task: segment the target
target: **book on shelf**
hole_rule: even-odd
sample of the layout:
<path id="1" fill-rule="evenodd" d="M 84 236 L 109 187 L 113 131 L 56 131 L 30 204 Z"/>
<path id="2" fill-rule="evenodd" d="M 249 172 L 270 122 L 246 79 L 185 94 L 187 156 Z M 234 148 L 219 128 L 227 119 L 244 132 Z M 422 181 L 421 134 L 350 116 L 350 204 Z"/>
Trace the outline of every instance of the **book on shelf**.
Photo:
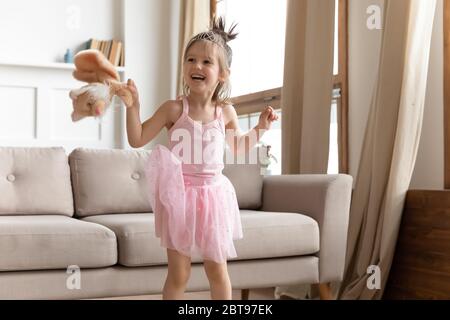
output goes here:
<path id="1" fill-rule="evenodd" d="M 99 51 L 115 66 L 124 66 L 124 47 L 122 42 L 114 39 L 110 40 L 100 40 L 92 38 L 88 42 L 87 49 L 95 49 Z"/>
<path id="2" fill-rule="evenodd" d="M 110 51 L 109 56 L 109 60 L 113 65 L 118 66 L 119 66 L 120 59 L 122 51 L 122 44 L 120 41 L 114 40 L 112 42 Z"/>
<path id="3" fill-rule="evenodd" d="M 125 65 L 125 54 L 124 45 L 122 45 L 121 48 L 121 52 L 119 62 L 119 66 L 124 67 Z"/>

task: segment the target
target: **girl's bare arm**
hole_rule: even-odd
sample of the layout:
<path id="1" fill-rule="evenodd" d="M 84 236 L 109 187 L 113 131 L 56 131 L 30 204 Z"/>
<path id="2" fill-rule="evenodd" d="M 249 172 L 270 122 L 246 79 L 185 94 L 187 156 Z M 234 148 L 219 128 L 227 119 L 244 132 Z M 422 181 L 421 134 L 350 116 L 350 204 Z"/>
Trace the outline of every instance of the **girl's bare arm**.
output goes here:
<path id="1" fill-rule="evenodd" d="M 161 105 L 151 118 L 150 118 L 141 124 L 140 115 L 140 106 L 138 94 L 136 87 L 133 81 L 129 79 L 128 83 L 128 87 L 132 93 L 134 102 L 132 106 L 127 106 L 126 113 L 126 125 L 128 140 L 131 147 L 135 148 L 139 148 L 150 142 L 153 138 L 157 136 L 164 126 L 166 125 L 168 117 L 168 109 L 174 102 L 168 101 Z"/>
<path id="2" fill-rule="evenodd" d="M 266 130 L 269 130 L 272 122 L 277 120 L 278 118 L 272 107 L 268 106 L 261 114 L 257 125 L 246 133 L 242 133 L 240 128 L 236 111 L 233 106 L 227 106 L 227 113 L 231 118 L 226 127 L 226 140 L 234 155 L 235 153 L 240 155 L 249 152 L 258 142 Z"/>
<path id="3" fill-rule="evenodd" d="M 127 121 L 126 121 L 128 140 L 129 144 L 134 148 L 139 148 L 145 145 L 155 138 L 163 128 L 166 124 L 167 120 L 167 116 L 166 107 L 169 102 L 166 102 L 158 108 L 154 115 L 147 120 L 141 124 L 139 112 L 139 108 L 127 108 Z"/>

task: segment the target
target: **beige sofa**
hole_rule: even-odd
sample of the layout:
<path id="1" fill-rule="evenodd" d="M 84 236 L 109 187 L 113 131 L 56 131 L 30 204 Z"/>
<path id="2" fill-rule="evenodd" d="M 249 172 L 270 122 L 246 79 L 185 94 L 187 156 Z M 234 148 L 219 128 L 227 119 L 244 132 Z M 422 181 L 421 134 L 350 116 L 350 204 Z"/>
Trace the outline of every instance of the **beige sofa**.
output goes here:
<path id="1" fill-rule="evenodd" d="M 0 147 L 0 299 L 72 299 L 156 294 L 161 292 L 167 271 L 166 251 L 159 244 L 159 239 L 154 236 L 154 218 L 147 200 L 144 167 L 149 152 L 140 150 L 106 150 L 76 149 L 68 157 L 63 148 L 22 148 Z M 346 175 L 304 175 L 262 176 L 257 165 L 227 165 L 224 172 L 235 186 L 240 207 L 244 238 L 235 242 L 238 257 L 227 262 L 233 289 L 259 288 L 296 284 L 325 283 L 341 279 L 343 273 L 352 178 Z M 187 291 L 208 291 L 209 285 L 199 257 L 194 257 Z"/>

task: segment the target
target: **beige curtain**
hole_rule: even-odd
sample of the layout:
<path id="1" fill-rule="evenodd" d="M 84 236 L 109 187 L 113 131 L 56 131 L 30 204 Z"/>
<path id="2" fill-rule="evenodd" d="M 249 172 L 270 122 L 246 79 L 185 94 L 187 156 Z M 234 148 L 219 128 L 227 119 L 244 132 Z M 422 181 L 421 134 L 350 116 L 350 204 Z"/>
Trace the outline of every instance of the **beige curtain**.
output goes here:
<path id="1" fill-rule="evenodd" d="M 330 117 L 333 83 L 334 32 L 335 12 L 335 0 L 288 0 L 285 53 L 284 82 L 282 90 L 282 170 L 283 174 L 316 173 L 326 173 L 328 165 Z M 281 286 L 275 288 L 275 297 L 279 298 L 284 295 L 299 299 L 314 295 L 309 285 L 298 285 L 296 286 Z"/>
<path id="2" fill-rule="evenodd" d="M 314 173 L 326 173 L 328 165 L 330 112 L 332 98 L 333 78 L 334 28 L 335 0 L 288 0 L 284 76 L 284 84 L 282 90 L 282 168 L 283 174 Z"/>
<path id="3" fill-rule="evenodd" d="M 180 6 L 180 29 L 179 52 L 178 75 L 177 95 L 181 95 L 183 90 L 182 81 L 182 57 L 185 47 L 191 38 L 193 36 L 200 32 L 207 30 L 210 24 L 210 0 L 182 0 Z"/>
<path id="4" fill-rule="evenodd" d="M 393 256 L 406 193 L 410 182 L 415 162 L 421 132 L 432 29 L 436 4 L 436 0 L 385 0 L 384 26 L 377 86 L 373 98 L 351 207 L 345 276 L 338 296 L 343 299 L 380 299 L 386 284 Z M 380 267 L 381 290 L 370 289 L 366 282 L 371 274 L 367 270 L 371 265 Z"/>

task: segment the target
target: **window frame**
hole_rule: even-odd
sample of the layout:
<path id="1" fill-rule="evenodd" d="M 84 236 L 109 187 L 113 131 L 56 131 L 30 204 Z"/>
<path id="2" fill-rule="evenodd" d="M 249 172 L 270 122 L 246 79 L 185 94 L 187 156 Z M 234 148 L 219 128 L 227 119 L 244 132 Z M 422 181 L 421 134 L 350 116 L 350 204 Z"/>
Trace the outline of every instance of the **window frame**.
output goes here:
<path id="1" fill-rule="evenodd" d="M 238 115 L 242 115 L 249 114 L 257 112 L 262 112 L 267 105 L 270 104 L 274 110 L 281 109 L 281 92 L 282 88 L 280 86 L 279 88 L 271 89 L 248 94 L 230 98 L 235 108 Z"/>
<path id="2" fill-rule="evenodd" d="M 219 0 L 210 0 L 210 21 L 212 21 L 216 15 L 217 11 L 217 2 L 221 1 Z"/>
<path id="3" fill-rule="evenodd" d="M 348 85 L 348 0 L 338 0 L 338 74 L 333 76 L 333 89 L 340 89 L 340 96 L 337 100 L 338 130 L 338 143 L 339 173 L 349 173 L 348 148 L 348 94 L 349 90 Z M 281 87 L 230 98 L 238 115 L 244 115 L 263 111 L 264 107 L 269 104 L 276 110 L 281 109 Z M 212 20 L 216 16 L 217 4 L 218 0 L 210 0 L 210 15 Z M 450 128 L 448 134 L 450 144 Z M 450 0 L 444 0 L 447 4 Z M 450 183 L 450 173 L 449 175 L 449 185 Z M 450 94 L 450 85 L 448 91 Z M 330 100 L 330 109 L 332 104 Z M 450 162 L 448 167 L 450 171 Z"/>
<path id="4" fill-rule="evenodd" d="M 338 17 L 338 60 L 339 70 L 338 75 L 334 75 L 334 88 L 340 88 L 340 96 L 337 100 L 338 124 L 338 146 L 339 172 L 349 174 L 348 145 L 348 99 L 349 92 L 348 81 L 348 0 L 339 0 Z"/>

